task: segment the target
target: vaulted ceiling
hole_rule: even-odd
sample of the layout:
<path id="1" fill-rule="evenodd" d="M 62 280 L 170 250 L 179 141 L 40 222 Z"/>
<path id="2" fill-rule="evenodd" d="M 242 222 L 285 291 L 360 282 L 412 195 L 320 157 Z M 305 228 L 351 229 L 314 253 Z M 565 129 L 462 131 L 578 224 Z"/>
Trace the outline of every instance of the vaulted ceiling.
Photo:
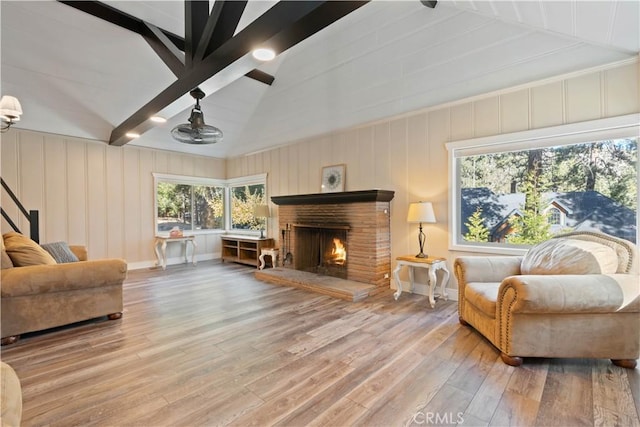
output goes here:
<path id="1" fill-rule="evenodd" d="M 261 63 L 247 54 L 198 86 L 208 95 L 201 103 L 206 123 L 224 131 L 224 141 L 215 145 L 193 146 L 172 141 L 169 132 L 175 125 L 186 122 L 194 100 L 186 93 L 161 111 L 169 122 L 153 126 L 129 144 L 224 158 L 262 150 L 304 138 L 447 102 L 568 72 L 638 57 L 640 46 L 640 1 L 439 1 L 435 8 L 428 8 L 418 0 L 399 1 L 371 1 L 277 56 L 272 62 Z M 19 97 L 25 114 L 15 127 L 109 142 L 113 130 L 175 82 L 177 78 L 141 35 L 56 1 L 0 1 L 1 26 L 1 93 Z M 185 37 L 184 1 L 109 1 L 104 3 L 174 34 Z M 236 35 L 275 5 L 275 1 L 249 1 L 236 30 Z M 243 75 L 254 67 L 275 77 L 272 86 Z"/>

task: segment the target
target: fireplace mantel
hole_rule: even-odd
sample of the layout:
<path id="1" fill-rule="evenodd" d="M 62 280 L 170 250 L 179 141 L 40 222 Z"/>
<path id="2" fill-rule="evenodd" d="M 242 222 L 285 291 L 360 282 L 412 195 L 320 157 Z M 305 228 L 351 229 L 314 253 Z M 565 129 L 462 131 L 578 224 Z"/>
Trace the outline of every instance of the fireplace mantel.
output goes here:
<path id="1" fill-rule="evenodd" d="M 328 193 L 323 193 L 307 194 L 284 196 L 274 196 L 270 199 L 277 205 L 283 206 L 286 205 L 304 205 L 327 204 L 361 203 L 364 202 L 388 202 L 392 200 L 394 196 L 394 191 L 384 190 L 365 190 L 361 191 L 355 191 Z"/>

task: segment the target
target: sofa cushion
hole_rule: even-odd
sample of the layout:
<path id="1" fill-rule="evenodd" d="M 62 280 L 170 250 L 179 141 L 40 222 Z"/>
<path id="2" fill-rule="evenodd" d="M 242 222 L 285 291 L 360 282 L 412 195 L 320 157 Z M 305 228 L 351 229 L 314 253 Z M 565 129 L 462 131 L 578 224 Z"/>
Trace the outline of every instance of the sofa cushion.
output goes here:
<path id="1" fill-rule="evenodd" d="M 12 268 L 13 266 L 11 259 L 6 252 L 6 250 L 4 244 L 4 239 L 0 239 L 0 265 L 1 269 L 3 269 Z"/>
<path id="2" fill-rule="evenodd" d="M 24 267 L 22 266 L 57 264 L 54 258 L 46 251 L 31 239 L 17 232 L 10 232 L 3 235 L 3 238 L 7 253 L 16 267 Z"/>
<path id="3" fill-rule="evenodd" d="M 55 259 L 57 263 L 61 263 L 78 262 L 79 258 L 74 254 L 67 243 L 62 241 L 60 242 L 56 242 L 44 244 L 40 245 L 44 249 Z"/>
<path id="4" fill-rule="evenodd" d="M 465 285 L 465 293 L 464 297 L 467 302 L 471 304 L 491 318 L 495 318 L 496 312 L 496 304 L 500 283 L 498 282 L 493 283 L 489 282 L 470 282 Z"/>
<path id="5" fill-rule="evenodd" d="M 524 257 L 521 266 L 521 273 L 525 275 L 581 274 L 614 274 L 618 267 L 618 258 L 614 249 L 606 245 L 591 241 L 563 238 L 548 240 L 532 247 Z"/>

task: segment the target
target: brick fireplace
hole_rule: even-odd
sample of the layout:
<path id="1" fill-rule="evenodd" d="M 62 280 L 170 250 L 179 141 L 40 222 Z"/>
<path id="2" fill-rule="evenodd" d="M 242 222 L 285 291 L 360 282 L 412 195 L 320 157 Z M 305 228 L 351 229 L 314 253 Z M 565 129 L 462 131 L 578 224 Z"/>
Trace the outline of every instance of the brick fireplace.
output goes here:
<path id="1" fill-rule="evenodd" d="M 388 289 L 390 278 L 390 203 L 394 195 L 394 191 L 378 190 L 311 194 L 287 196 L 275 196 L 270 199 L 279 207 L 280 250 L 284 268 L 310 272 L 322 275 L 327 275 Z"/>

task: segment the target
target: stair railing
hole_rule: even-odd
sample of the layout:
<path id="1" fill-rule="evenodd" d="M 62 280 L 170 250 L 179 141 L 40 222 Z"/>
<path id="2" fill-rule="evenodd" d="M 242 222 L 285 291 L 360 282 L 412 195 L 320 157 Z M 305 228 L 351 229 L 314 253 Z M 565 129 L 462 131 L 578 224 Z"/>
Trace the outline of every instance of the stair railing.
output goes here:
<path id="1" fill-rule="evenodd" d="M 20 201 L 2 178 L 0 176 L 0 183 L 10 197 L 28 221 L 30 226 L 30 238 L 37 243 L 39 243 L 39 210 L 31 210 L 27 211 Z M 23 234 L 14 222 L 8 215 L 4 209 L 0 206 L 0 212 L 2 216 L 12 228 L 14 231 Z"/>

